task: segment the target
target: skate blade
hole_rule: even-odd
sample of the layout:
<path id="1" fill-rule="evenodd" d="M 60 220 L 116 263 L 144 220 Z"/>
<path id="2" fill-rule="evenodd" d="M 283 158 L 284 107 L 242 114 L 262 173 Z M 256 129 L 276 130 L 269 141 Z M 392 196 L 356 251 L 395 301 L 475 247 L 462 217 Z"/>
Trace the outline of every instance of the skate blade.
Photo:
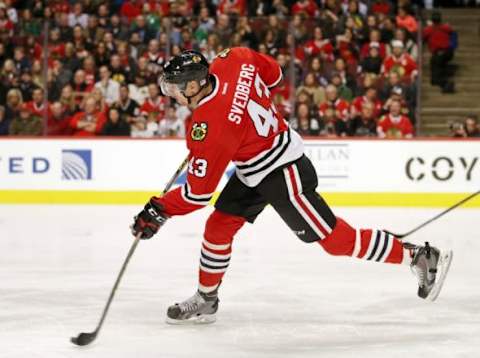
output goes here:
<path id="1" fill-rule="evenodd" d="M 167 324 L 176 325 L 185 325 L 206 324 L 210 324 L 215 322 L 216 320 L 216 315 L 214 314 L 203 314 L 203 315 L 191 317 L 192 318 L 181 320 L 173 319 L 167 316 L 166 321 Z"/>
<path id="2" fill-rule="evenodd" d="M 432 289 L 426 299 L 427 300 L 432 302 L 436 300 L 442 288 L 444 282 L 449 270 L 451 262 L 453 258 L 453 250 L 448 250 L 440 252 L 440 259 L 437 267 L 440 272 L 439 276 L 437 273 L 436 281 Z"/>

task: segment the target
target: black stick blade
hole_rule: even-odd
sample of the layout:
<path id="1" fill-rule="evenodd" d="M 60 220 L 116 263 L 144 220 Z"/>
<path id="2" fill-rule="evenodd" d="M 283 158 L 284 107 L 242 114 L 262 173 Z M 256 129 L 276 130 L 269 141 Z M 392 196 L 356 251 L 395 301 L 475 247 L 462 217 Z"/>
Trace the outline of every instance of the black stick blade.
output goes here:
<path id="1" fill-rule="evenodd" d="M 74 344 L 80 346 L 84 346 L 89 344 L 96 339 L 97 333 L 98 332 L 94 332 L 90 333 L 81 333 L 76 337 L 71 337 L 70 341 Z"/>

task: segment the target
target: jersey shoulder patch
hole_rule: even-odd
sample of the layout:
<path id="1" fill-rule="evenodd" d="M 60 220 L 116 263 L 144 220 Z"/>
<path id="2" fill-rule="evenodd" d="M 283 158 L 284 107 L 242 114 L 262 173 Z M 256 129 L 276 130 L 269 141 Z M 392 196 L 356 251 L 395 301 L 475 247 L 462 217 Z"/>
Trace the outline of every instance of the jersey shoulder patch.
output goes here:
<path id="1" fill-rule="evenodd" d="M 222 58 L 223 59 L 227 57 L 231 50 L 230 48 L 227 48 L 223 50 L 217 54 L 217 56 L 218 58 Z"/>

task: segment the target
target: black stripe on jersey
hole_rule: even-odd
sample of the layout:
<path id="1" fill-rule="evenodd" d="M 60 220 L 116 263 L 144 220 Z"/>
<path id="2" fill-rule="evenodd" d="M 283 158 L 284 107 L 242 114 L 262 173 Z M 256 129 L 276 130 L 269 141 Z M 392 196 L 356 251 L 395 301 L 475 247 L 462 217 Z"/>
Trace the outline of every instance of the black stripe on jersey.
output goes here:
<path id="1" fill-rule="evenodd" d="M 374 246 L 372 251 L 370 255 L 367 259 L 367 260 L 371 260 L 374 256 L 378 247 L 380 239 L 381 231 L 377 231 L 377 233 Z"/>
<path id="2" fill-rule="evenodd" d="M 236 165 L 239 170 L 247 169 L 255 166 L 259 164 L 263 161 L 268 159 L 278 148 L 280 148 L 283 143 L 284 140 L 285 132 L 280 133 L 280 138 L 276 146 L 270 149 L 265 155 L 254 162 L 250 164 L 240 165 Z"/>
<path id="3" fill-rule="evenodd" d="M 184 189 L 185 196 L 188 200 L 204 204 L 206 203 L 207 204 L 209 203 L 213 195 L 208 198 L 196 198 L 191 196 L 188 191 L 188 186 L 185 182 Z"/>
<path id="4" fill-rule="evenodd" d="M 219 259 L 210 257 L 202 252 L 201 253 L 201 257 L 205 259 L 213 262 L 224 263 L 228 263 L 230 260 L 230 258 L 224 259 Z"/>
<path id="5" fill-rule="evenodd" d="M 284 145 L 283 147 L 277 155 L 277 156 L 263 166 L 251 172 L 244 174 L 246 173 L 240 173 L 244 176 L 247 177 L 258 173 L 267 169 L 271 166 L 275 164 L 275 163 L 284 153 L 287 149 L 291 141 L 290 130 L 288 130 L 287 135 L 287 141 Z"/>
<path id="6" fill-rule="evenodd" d="M 384 240 L 384 244 L 381 252 L 376 260 L 377 262 L 381 260 L 385 253 L 388 246 L 389 240 L 389 234 L 385 233 Z"/>
<path id="7" fill-rule="evenodd" d="M 206 264 L 204 261 L 200 260 L 200 265 L 203 267 L 210 269 L 216 270 L 220 270 L 228 268 L 229 265 L 228 264 L 221 266 L 214 266 Z"/>

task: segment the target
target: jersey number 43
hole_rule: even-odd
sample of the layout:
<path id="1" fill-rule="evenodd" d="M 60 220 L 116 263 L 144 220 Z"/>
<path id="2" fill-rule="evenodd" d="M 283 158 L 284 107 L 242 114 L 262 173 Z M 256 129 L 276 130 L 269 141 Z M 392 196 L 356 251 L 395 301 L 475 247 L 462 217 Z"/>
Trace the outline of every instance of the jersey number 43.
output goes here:
<path id="1" fill-rule="evenodd" d="M 250 99 L 247 106 L 247 110 L 250 117 L 253 122 L 258 135 L 264 137 L 268 137 L 272 128 L 274 133 L 278 131 L 278 120 L 276 116 L 277 110 L 272 102 L 268 100 L 269 106 L 266 108 L 253 99 Z M 254 83 L 257 96 L 261 99 L 270 99 L 270 92 L 268 88 L 257 73 L 255 77 L 255 81 Z"/>

